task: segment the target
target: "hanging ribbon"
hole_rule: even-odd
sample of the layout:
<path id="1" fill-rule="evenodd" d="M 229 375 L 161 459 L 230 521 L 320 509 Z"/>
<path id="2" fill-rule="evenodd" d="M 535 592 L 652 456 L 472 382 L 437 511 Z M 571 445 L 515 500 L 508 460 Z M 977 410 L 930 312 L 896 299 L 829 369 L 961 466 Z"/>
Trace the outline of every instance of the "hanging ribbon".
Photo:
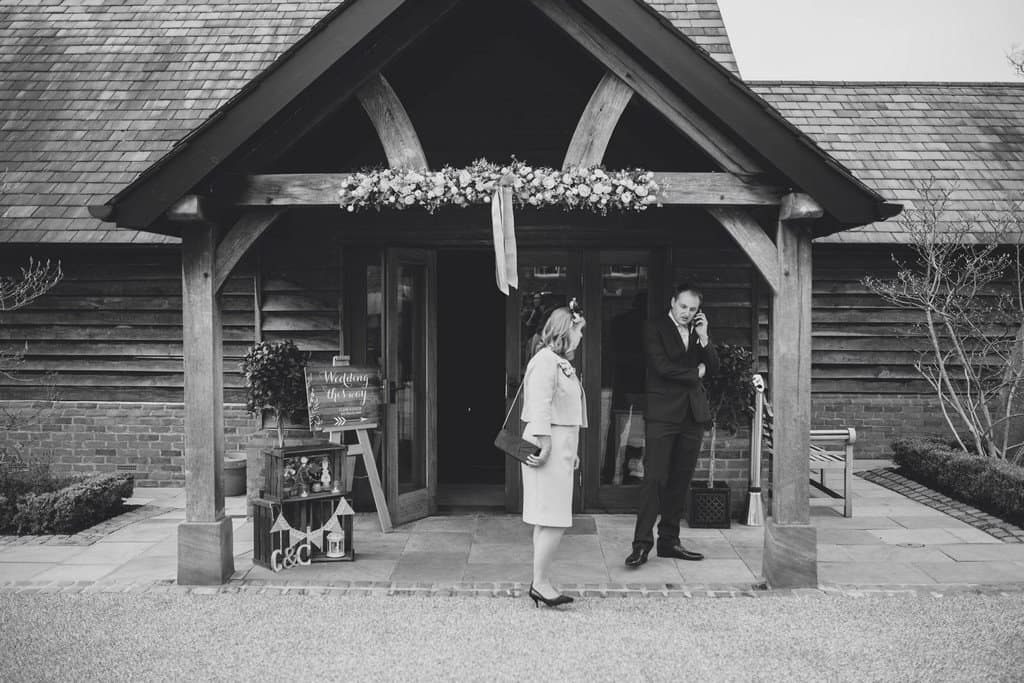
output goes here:
<path id="1" fill-rule="evenodd" d="M 495 255 L 495 272 L 497 288 L 508 297 L 510 287 L 518 290 L 518 268 L 512 196 L 512 185 L 515 177 L 507 173 L 499 182 L 491 201 L 492 227 Z"/>

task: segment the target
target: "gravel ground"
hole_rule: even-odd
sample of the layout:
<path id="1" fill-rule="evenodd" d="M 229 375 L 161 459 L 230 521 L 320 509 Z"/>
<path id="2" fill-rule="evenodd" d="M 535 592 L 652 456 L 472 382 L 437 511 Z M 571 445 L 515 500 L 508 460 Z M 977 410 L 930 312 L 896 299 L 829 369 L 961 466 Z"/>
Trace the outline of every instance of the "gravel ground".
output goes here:
<path id="1" fill-rule="evenodd" d="M 1006 680 L 1024 680 L 1024 593 L 879 596 L 826 595 L 720 599 L 587 599 L 563 610 L 535 609 L 527 598 L 387 597 L 257 595 L 115 594 L 56 595 L 0 593 L 0 681 L 255 680 L 271 677 L 372 680 L 677 680 L 684 676 L 698 680 Z"/>

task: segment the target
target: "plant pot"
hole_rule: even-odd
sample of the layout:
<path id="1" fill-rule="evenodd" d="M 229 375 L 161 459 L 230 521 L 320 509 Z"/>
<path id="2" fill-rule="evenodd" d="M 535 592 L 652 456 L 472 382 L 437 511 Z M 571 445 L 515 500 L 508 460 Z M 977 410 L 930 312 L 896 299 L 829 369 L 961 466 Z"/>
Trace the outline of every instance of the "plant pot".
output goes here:
<path id="1" fill-rule="evenodd" d="M 223 469 L 223 496 L 236 496 L 246 494 L 247 453 L 243 452 L 231 452 L 225 453 Z"/>
<path id="2" fill-rule="evenodd" d="M 714 482 L 714 487 L 709 487 L 707 481 L 691 482 L 688 514 L 687 518 L 690 528 L 731 528 L 731 496 L 728 484 L 720 481 Z"/>

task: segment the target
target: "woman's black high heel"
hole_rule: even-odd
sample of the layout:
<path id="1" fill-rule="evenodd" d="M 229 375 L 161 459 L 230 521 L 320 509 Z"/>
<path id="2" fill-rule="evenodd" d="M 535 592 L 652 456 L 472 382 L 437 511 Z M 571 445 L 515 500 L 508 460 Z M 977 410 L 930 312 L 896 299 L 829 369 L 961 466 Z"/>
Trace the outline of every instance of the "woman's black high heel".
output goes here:
<path id="1" fill-rule="evenodd" d="M 564 595 L 559 595 L 555 598 L 549 599 L 540 594 L 531 584 L 528 594 L 530 598 L 534 601 L 535 607 L 539 608 L 539 603 L 542 602 L 548 607 L 554 607 L 574 602 L 574 598 Z"/>

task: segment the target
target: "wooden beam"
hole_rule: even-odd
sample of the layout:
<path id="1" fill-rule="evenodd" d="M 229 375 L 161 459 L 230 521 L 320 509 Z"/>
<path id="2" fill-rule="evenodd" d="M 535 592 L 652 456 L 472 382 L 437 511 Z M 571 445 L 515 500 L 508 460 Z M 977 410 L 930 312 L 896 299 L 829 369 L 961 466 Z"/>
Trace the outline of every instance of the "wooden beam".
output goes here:
<path id="1" fill-rule="evenodd" d="M 743 210 L 729 207 L 716 207 L 706 209 L 729 233 L 749 258 L 771 289 L 773 294 L 778 292 L 780 285 L 779 256 L 775 245 L 756 220 Z"/>
<path id="2" fill-rule="evenodd" d="M 214 292 L 219 293 L 236 265 L 265 231 L 271 227 L 286 211 L 281 209 L 254 208 L 246 211 L 217 246 L 213 272 Z"/>
<path id="3" fill-rule="evenodd" d="M 184 388 L 185 407 L 183 445 L 186 498 L 186 521 L 178 527 L 178 583 L 183 584 L 222 584 L 233 573 L 232 534 L 231 520 L 225 516 L 222 484 L 223 454 L 225 450 L 222 333 L 220 305 L 213 286 L 214 259 L 218 229 L 215 225 L 202 222 L 185 227 L 182 238 L 182 265 Z"/>
<path id="4" fill-rule="evenodd" d="M 223 454 L 224 435 L 223 426 L 223 380 L 221 342 L 222 327 L 220 306 L 213 287 L 213 277 L 216 228 L 209 224 L 199 224 L 185 231 L 182 238 L 183 349 L 184 358 L 185 408 L 184 454 L 187 499 L 186 510 L 188 521 L 213 522 L 223 516 L 223 498 L 219 463 Z"/>
<path id="5" fill-rule="evenodd" d="M 779 220 L 776 241 L 780 266 L 780 287 L 773 298 L 770 331 L 770 388 L 774 410 L 771 515 L 765 528 L 765 545 L 763 572 L 770 586 L 778 588 L 817 586 L 817 561 L 816 529 L 809 522 L 809 454 L 811 419 L 811 399 L 812 229 L 808 223 Z"/>
<path id="6" fill-rule="evenodd" d="M 790 193 L 783 196 L 781 201 L 779 219 L 785 221 L 816 219 L 821 218 L 824 214 L 824 209 L 818 202 L 808 195 L 801 193 Z"/>
<path id="7" fill-rule="evenodd" d="M 659 198 L 662 204 L 681 205 L 735 206 L 775 206 L 779 204 L 783 192 L 780 188 L 754 183 L 749 183 L 729 173 L 696 173 L 660 172 L 655 174 L 655 180 L 660 185 Z"/>
<path id="8" fill-rule="evenodd" d="M 655 179 L 660 186 L 659 199 L 663 204 L 684 205 L 736 206 L 778 206 L 784 191 L 778 188 L 745 182 L 730 173 L 682 173 L 664 172 L 655 174 Z M 325 206 L 338 204 L 338 193 L 342 179 L 349 174 L 340 173 L 322 173 L 318 174 L 268 174 L 245 176 L 231 200 L 238 206 Z"/>
<path id="9" fill-rule="evenodd" d="M 166 211 L 164 216 L 166 220 L 178 223 L 204 221 L 208 219 L 209 213 L 206 207 L 206 199 L 198 195 L 190 194 L 184 196 L 176 202 Z"/>
<path id="10" fill-rule="evenodd" d="M 396 169 L 425 170 L 429 168 L 421 143 L 406 110 L 391 85 L 381 73 L 377 73 L 357 91 L 357 98 L 370 119 L 380 139 L 390 167 Z"/>
<path id="11" fill-rule="evenodd" d="M 811 353 L 811 300 L 812 286 L 811 233 L 809 227 L 780 220 L 777 239 L 780 268 L 780 287 L 773 301 L 771 328 L 771 376 L 773 381 L 772 394 L 775 415 L 772 512 L 778 524 L 807 524 L 809 520 L 809 466 L 808 457 L 810 421 Z"/>
<path id="12" fill-rule="evenodd" d="M 536 7 L 607 68 L 624 82 L 721 166 L 724 170 L 741 175 L 755 175 L 763 172 L 758 163 L 680 97 L 670 90 L 618 44 L 611 40 L 587 17 L 560 0 L 530 0 Z"/>
<path id="13" fill-rule="evenodd" d="M 635 91 L 614 74 L 607 71 L 597 85 L 585 109 L 581 115 L 563 162 L 563 170 L 575 167 L 588 167 L 601 164 L 608 145 L 619 120 Z"/>

